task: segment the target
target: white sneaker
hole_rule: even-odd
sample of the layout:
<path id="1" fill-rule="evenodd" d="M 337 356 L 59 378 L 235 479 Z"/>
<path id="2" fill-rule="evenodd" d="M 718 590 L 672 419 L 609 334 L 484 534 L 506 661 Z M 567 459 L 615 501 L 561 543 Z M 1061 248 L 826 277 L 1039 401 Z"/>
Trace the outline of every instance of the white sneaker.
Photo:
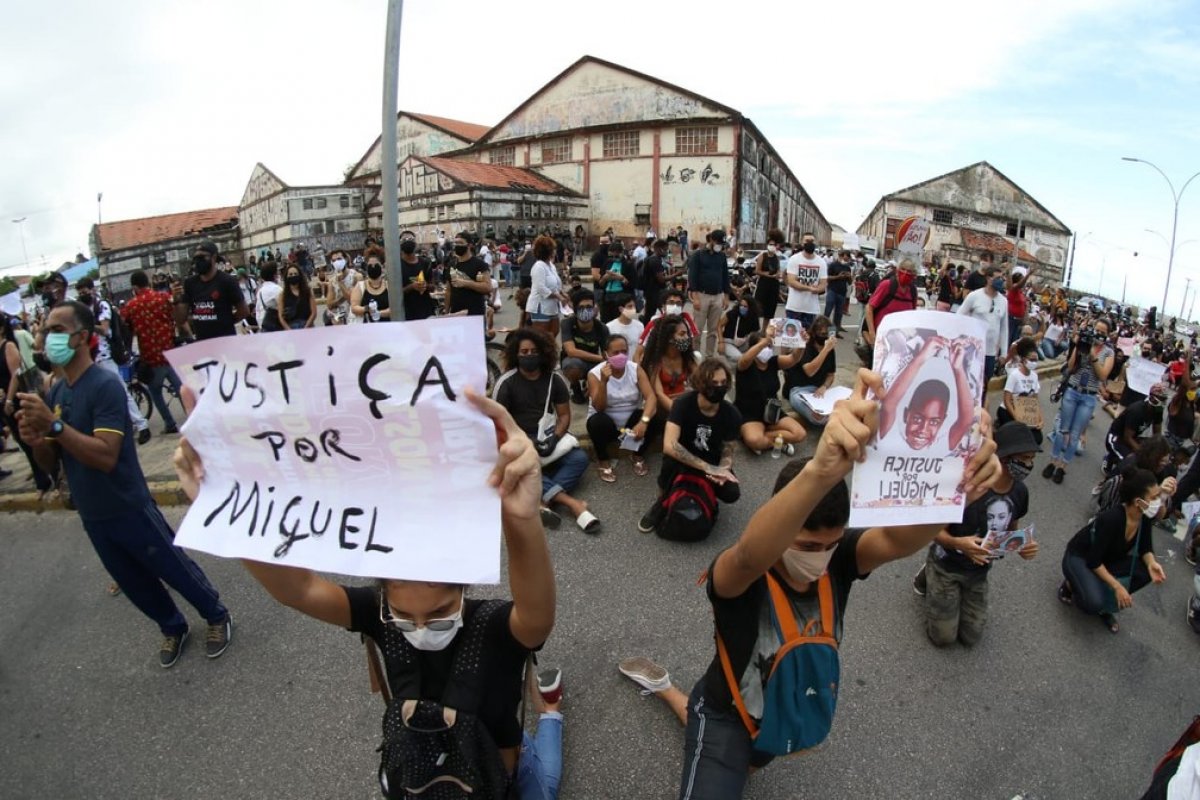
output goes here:
<path id="1" fill-rule="evenodd" d="M 647 658 L 641 656 L 622 660 L 618 664 L 618 669 L 622 674 L 642 687 L 645 693 L 655 693 L 665 691 L 671 687 L 669 673 L 663 668 Z"/>

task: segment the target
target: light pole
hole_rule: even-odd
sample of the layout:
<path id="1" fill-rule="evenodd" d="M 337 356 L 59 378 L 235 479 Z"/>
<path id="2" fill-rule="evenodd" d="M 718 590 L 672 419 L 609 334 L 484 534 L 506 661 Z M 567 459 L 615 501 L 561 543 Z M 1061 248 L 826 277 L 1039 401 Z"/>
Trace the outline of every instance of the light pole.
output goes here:
<path id="1" fill-rule="evenodd" d="M 1175 190 L 1174 185 L 1164 172 L 1156 165 L 1146 160 L 1132 157 L 1122 157 L 1123 161 L 1142 163 L 1152 168 L 1160 174 L 1167 183 L 1172 195 L 1173 203 L 1173 217 L 1171 237 L 1169 248 L 1168 265 L 1162 308 L 1165 315 L 1166 303 L 1174 257 L 1180 199 L 1192 181 L 1200 175 L 1199 171 L 1190 176 L 1183 184 L 1179 191 Z"/>
<path id="2" fill-rule="evenodd" d="M 103 193 L 98 191 L 97 195 L 97 199 L 98 225 L 102 224 L 102 211 L 101 204 Z"/>
<path id="3" fill-rule="evenodd" d="M 27 219 L 25 216 L 11 221 L 19 226 L 23 255 L 25 269 L 28 270 L 28 266 L 29 264 L 25 240 L 23 232 L 23 224 Z"/>
<path id="4" fill-rule="evenodd" d="M 397 153 L 396 121 L 398 110 L 398 72 L 403 0 L 389 0 L 387 8 L 381 142 L 381 168 L 384 244 L 388 267 L 389 286 L 401 286 L 401 260 L 399 248 Z M 392 307 L 392 320 L 405 320 L 403 302 L 396 302 Z"/>
<path id="5" fill-rule="evenodd" d="M 1190 278 L 1186 278 L 1185 293 L 1183 297 L 1183 301 L 1181 303 L 1180 313 L 1179 315 L 1182 319 L 1184 312 L 1184 308 L 1186 304 L 1188 293 L 1190 290 L 1190 284 L 1193 280 Z"/>

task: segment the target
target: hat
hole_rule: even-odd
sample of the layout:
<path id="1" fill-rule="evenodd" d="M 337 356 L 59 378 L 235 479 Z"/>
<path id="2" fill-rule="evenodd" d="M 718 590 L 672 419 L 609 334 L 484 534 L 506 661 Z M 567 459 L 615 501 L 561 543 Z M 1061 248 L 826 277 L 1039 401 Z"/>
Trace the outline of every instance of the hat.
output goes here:
<path id="1" fill-rule="evenodd" d="M 243 266 L 239 266 L 236 270 L 237 274 L 243 276 L 247 274 L 247 269 Z"/>
<path id="2" fill-rule="evenodd" d="M 709 235 L 712 242 L 716 244 L 724 244 L 726 237 L 725 231 L 722 229 L 715 229 Z"/>
<path id="3" fill-rule="evenodd" d="M 993 432 L 993 438 L 997 446 L 996 457 L 1001 458 L 1021 453 L 1041 452 L 1042 448 L 1037 442 L 1030 427 L 1020 422 L 1011 421 L 1002 425 Z"/>
<path id="4" fill-rule="evenodd" d="M 217 256 L 218 249 L 215 243 L 210 240 L 203 240 L 196 248 L 196 250 L 203 251 L 213 256 Z"/>

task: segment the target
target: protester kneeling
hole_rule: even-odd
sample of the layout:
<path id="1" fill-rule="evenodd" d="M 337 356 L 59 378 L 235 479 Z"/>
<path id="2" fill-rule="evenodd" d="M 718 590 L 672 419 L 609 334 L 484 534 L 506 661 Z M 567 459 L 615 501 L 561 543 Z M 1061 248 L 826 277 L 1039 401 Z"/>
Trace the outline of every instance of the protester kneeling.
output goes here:
<path id="1" fill-rule="evenodd" d="M 692 377 L 693 391 L 680 395 L 673 403 L 664 434 L 662 465 L 658 479 L 660 495 L 639 522 L 638 529 L 644 533 L 656 531 L 661 538 L 683 541 L 697 541 L 706 538 L 711 531 L 717 515 L 717 500 L 733 504 L 740 496 L 740 485 L 732 469 L 733 451 L 736 446 L 742 424 L 741 414 L 724 399 L 731 383 L 731 372 L 722 359 L 711 357 L 700 364 Z"/>
<path id="2" fill-rule="evenodd" d="M 807 433 L 801 424 L 787 415 L 778 397 L 780 386 L 779 370 L 789 368 L 800 359 L 802 350 L 786 355 L 775 355 L 772 345 L 775 333 L 773 325 L 768 325 L 766 335 L 754 333 L 747 338 L 748 349 L 737 361 L 735 408 L 742 414 L 741 436 L 746 446 L 756 453 L 772 450 L 778 455 L 793 455 L 797 444 L 804 440 Z"/>
<path id="3" fill-rule="evenodd" d="M 619 443 L 622 450 L 629 450 L 634 474 L 640 477 L 649 474 L 643 453 L 649 441 L 657 436 L 664 423 L 656 416 L 657 400 L 650 380 L 638 364 L 629 360 L 629 340 L 622 334 L 613 334 L 608 338 L 605 348 L 606 361 L 590 370 L 588 377 L 589 404 L 587 422 L 587 430 L 596 454 L 601 480 L 608 483 L 616 482 L 615 459 L 609 460 L 611 449 Z"/>

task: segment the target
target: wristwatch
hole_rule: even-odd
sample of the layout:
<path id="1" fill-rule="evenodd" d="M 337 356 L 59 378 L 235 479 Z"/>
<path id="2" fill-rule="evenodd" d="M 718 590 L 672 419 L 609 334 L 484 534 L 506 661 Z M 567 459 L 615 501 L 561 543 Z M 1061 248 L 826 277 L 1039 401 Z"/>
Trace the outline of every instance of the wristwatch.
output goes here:
<path id="1" fill-rule="evenodd" d="M 55 438 L 63 433 L 64 429 L 64 424 L 61 419 L 55 419 L 50 426 L 49 431 L 45 434 L 44 438 Z"/>
<path id="2" fill-rule="evenodd" d="M 641 418 L 641 422 L 644 424 L 648 424 L 652 421 L 651 420 L 650 418 L 644 415 Z"/>

